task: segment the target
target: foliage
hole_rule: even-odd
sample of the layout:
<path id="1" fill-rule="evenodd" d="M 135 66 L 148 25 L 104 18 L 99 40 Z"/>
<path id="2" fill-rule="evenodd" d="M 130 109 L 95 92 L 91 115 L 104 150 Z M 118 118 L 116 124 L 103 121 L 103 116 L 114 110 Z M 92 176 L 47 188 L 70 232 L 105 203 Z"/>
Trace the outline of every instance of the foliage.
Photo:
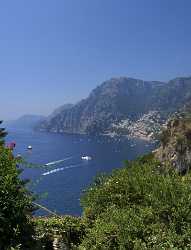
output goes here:
<path id="1" fill-rule="evenodd" d="M 19 170 L 17 166 L 18 162 L 13 156 L 11 150 L 0 146 L 0 250 L 8 249 L 11 247 L 22 249 L 28 249 L 28 243 L 32 244 L 30 240 L 30 236 L 32 231 L 30 220 L 31 213 L 33 209 L 32 202 L 32 197 L 25 187 L 25 181 L 21 180 L 19 177 L 21 170 Z"/>
<path id="2" fill-rule="evenodd" d="M 0 145 L 3 145 L 4 143 L 4 138 L 7 134 L 7 133 L 4 128 L 0 128 Z M 2 124 L 2 121 L 0 121 L 0 124 Z"/>
<path id="3" fill-rule="evenodd" d="M 86 192 L 82 200 L 82 204 L 84 208 L 84 217 L 87 222 L 88 227 L 86 236 L 81 245 L 81 249 L 175 249 L 191 249 L 191 239 L 190 235 L 191 231 L 191 178 L 190 174 L 183 177 L 171 169 L 169 172 L 167 168 L 161 168 L 158 162 L 154 158 L 151 154 L 130 163 L 128 167 L 116 170 L 112 173 L 110 177 L 105 177 L 105 181 L 100 182 L 100 185 L 92 185 Z"/>
<path id="4" fill-rule="evenodd" d="M 80 217 L 65 216 L 61 216 L 59 217 L 38 217 L 33 219 L 34 224 L 35 228 L 35 234 L 36 240 L 40 243 L 41 247 L 48 247 L 49 245 L 49 249 L 51 249 L 52 243 L 55 237 L 59 237 L 60 241 L 64 242 L 65 245 L 70 249 L 78 246 L 79 244 L 82 240 L 84 236 L 85 232 L 85 225 L 83 221 Z"/>

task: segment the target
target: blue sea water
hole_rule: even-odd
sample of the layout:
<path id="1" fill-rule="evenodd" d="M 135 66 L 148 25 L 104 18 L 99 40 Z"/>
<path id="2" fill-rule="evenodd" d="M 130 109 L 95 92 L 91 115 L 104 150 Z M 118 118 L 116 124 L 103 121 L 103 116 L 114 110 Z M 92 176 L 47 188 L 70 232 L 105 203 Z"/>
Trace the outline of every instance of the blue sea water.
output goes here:
<path id="1" fill-rule="evenodd" d="M 83 192 L 92 182 L 95 176 L 100 173 L 110 173 L 115 168 L 119 168 L 123 166 L 123 161 L 127 159 L 130 160 L 135 159 L 136 157 L 152 150 L 157 145 L 140 140 L 121 138 L 114 139 L 104 136 L 94 137 L 82 135 L 69 135 L 53 134 L 33 131 L 28 129 L 15 129 L 13 128 L 8 130 L 7 142 L 16 141 L 16 147 L 14 151 L 15 154 L 21 154 L 29 163 L 33 163 L 37 167 L 31 168 L 24 168 L 22 175 L 23 178 L 28 178 L 32 180 L 28 187 L 35 193 L 43 196 L 47 192 L 47 196 L 38 199 L 38 203 L 47 207 L 47 208 L 60 214 L 80 215 L 82 211 L 80 204 L 80 197 Z M 81 155 L 87 155 L 92 157 L 91 161 L 82 160 Z M 40 209 L 36 214 L 39 215 L 43 215 L 47 213 Z M 27 149 L 27 145 L 32 145 L 32 150 Z M 58 163 L 45 165 L 56 161 Z"/>

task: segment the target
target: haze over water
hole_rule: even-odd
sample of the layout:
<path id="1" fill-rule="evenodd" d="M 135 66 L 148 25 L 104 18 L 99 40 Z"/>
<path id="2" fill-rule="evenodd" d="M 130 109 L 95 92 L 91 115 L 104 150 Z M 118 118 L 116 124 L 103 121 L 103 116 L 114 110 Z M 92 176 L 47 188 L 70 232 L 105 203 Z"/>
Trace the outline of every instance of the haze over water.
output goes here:
<path id="1" fill-rule="evenodd" d="M 117 168 L 122 166 L 125 159 L 131 160 L 135 158 L 139 155 L 143 154 L 153 149 L 155 145 L 141 140 L 115 139 L 103 136 L 95 137 L 76 135 L 67 135 L 43 133 L 24 129 L 15 129 L 13 128 L 8 130 L 7 142 L 13 140 L 17 143 L 15 151 L 15 154 L 20 154 L 29 162 L 35 164 L 41 164 L 43 167 L 35 168 L 26 168 L 21 176 L 34 180 L 32 184 L 30 184 L 30 189 L 39 194 L 49 193 L 48 195 L 38 200 L 39 203 L 45 206 L 50 210 L 55 211 L 59 214 L 81 215 L 80 201 L 79 200 L 82 193 L 92 182 L 94 178 L 97 174 L 105 172 L 110 173 L 113 168 Z M 87 155 L 92 157 L 91 161 L 80 160 L 82 155 Z M 32 151 L 27 150 L 27 145 L 32 145 Z M 45 212 L 40 210 L 36 214 L 41 215 L 45 214 Z M 45 164 L 54 162 L 55 161 L 60 161 L 55 164 L 47 164 L 50 166 L 44 166 Z M 40 182 L 35 184 L 36 180 Z"/>

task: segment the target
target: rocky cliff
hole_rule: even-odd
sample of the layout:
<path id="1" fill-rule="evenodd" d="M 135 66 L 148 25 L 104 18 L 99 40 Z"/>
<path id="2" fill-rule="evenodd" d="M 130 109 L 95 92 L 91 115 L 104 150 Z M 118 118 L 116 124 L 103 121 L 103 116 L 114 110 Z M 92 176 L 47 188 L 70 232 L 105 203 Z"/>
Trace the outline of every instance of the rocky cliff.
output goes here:
<path id="1" fill-rule="evenodd" d="M 191 165 L 191 112 L 187 110 L 186 112 L 180 113 L 176 113 L 173 118 L 168 121 L 166 128 L 163 129 L 160 136 L 161 146 L 156 150 L 155 154 L 158 159 L 162 162 L 164 163 L 168 163 L 179 171 L 179 172 L 184 173 L 188 171 L 190 169 Z"/>
<path id="2" fill-rule="evenodd" d="M 109 134 L 113 133 L 116 134 L 129 134 L 136 136 L 143 135 L 142 137 L 146 137 L 150 136 L 165 122 L 169 115 L 185 105 L 191 98 L 191 78 L 177 78 L 166 83 L 154 81 L 146 81 L 130 78 L 123 77 L 119 78 L 114 78 L 103 83 L 92 91 L 87 98 L 72 106 L 59 112 L 39 125 L 39 129 L 52 132 L 67 133 Z"/>

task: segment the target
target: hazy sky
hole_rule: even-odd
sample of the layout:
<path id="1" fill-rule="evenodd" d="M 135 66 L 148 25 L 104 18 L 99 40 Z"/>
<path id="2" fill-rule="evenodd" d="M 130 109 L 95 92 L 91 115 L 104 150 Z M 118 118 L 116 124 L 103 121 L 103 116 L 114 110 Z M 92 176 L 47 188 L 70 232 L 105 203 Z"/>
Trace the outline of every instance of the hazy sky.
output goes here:
<path id="1" fill-rule="evenodd" d="M 177 76 L 191 76 L 191 0 L 185 0 L 30 0 L 7 0 L 0 2 L 0 119 L 10 119 L 26 113 L 43 114 L 48 114 L 56 107 L 64 103 L 75 102 L 88 95 L 91 89 L 103 81 L 112 77 L 125 76 L 136 77 L 147 80 L 168 80 Z"/>

